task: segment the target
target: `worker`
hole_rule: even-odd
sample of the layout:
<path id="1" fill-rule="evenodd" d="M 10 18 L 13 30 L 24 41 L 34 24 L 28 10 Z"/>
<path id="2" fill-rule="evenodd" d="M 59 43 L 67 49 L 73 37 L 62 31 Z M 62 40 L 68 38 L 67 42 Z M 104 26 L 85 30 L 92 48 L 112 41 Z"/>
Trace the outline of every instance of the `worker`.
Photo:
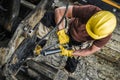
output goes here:
<path id="1" fill-rule="evenodd" d="M 61 54 L 64 56 L 72 57 L 75 56 L 82 56 L 80 57 L 88 56 L 98 51 L 109 41 L 116 26 L 116 18 L 114 14 L 109 11 L 107 11 L 103 10 L 96 6 L 92 5 L 73 5 L 69 6 L 67 11 L 66 16 L 69 20 L 70 19 L 68 27 L 68 31 L 66 33 L 65 28 L 65 23 L 63 20 L 62 23 L 58 26 L 58 30 L 57 34 L 59 39 L 60 45 L 61 43 L 60 49 L 62 50 Z M 66 44 L 66 43 L 74 45 L 81 45 L 79 44 L 83 43 L 87 41 L 92 42 L 92 45 L 89 47 L 83 49 L 73 50 L 68 50 L 63 47 L 62 44 Z M 66 8 L 64 7 L 60 7 L 56 9 L 55 10 L 55 19 L 56 25 L 59 22 L 64 14 Z M 70 63 L 69 61 L 67 67 L 70 67 Z M 74 72 L 75 69 L 71 71 L 68 69 L 69 72 Z M 75 65 L 73 62 L 72 66 Z M 70 60 L 69 58 L 68 60 Z"/>
<path id="2" fill-rule="evenodd" d="M 66 17 L 71 18 L 71 19 L 68 32 L 69 34 L 68 36 L 65 32 L 64 24 L 66 23 L 62 22 L 59 26 L 59 30 L 57 34 L 58 34 L 59 40 L 61 44 L 64 44 L 69 42 L 69 40 L 73 40 L 71 42 L 76 45 L 82 42 L 89 41 L 94 41 L 92 46 L 87 49 L 81 50 L 77 50 L 71 53 L 65 53 L 62 55 L 69 56 L 87 56 L 94 53 L 102 48 L 108 41 L 111 37 L 112 33 L 116 26 L 116 18 L 111 12 L 102 10 L 99 8 L 95 6 L 91 5 L 85 5 L 81 6 L 69 6 L 68 10 L 66 14 Z M 62 17 L 65 11 L 65 7 L 60 7 L 55 10 L 55 19 L 56 23 L 58 23 Z"/>
<path id="3" fill-rule="evenodd" d="M 114 14 L 108 11 L 103 10 L 96 6 L 92 5 L 73 5 L 69 6 L 65 16 L 68 20 L 69 18 L 67 29 L 65 27 L 65 20 L 62 21 L 58 27 L 58 29 L 57 34 L 60 45 L 61 53 L 61 55 L 69 57 L 68 58 L 66 62 L 65 69 L 69 72 L 74 72 L 77 66 L 78 61 L 73 57 L 77 56 L 84 57 L 84 56 L 88 56 L 98 51 L 109 41 L 116 26 L 117 20 L 116 22 L 116 18 Z M 56 23 L 57 25 L 65 13 L 66 7 L 58 7 L 60 8 L 56 8 L 54 13 L 46 13 L 42 19 L 41 18 L 41 23 L 39 28 L 38 30 L 38 34 L 39 38 L 41 38 L 49 31 L 50 31 L 48 27 L 53 26 L 55 26 Z M 88 47 L 76 49 L 68 50 L 65 48 L 64 48 L 63 44 L 68 44 L 74 46 L 81 46 L 81 45 L 86 42 L 90 42 L 92 44 Z M 45 26 L 47 27 L 44 27 Z"/>

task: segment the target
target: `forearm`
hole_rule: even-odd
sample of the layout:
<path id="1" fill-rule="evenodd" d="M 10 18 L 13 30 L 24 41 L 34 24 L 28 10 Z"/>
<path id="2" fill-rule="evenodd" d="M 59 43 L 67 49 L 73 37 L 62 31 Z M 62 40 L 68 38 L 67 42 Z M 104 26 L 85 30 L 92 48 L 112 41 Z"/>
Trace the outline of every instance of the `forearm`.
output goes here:
<path id="1" fill-rule="evenodd" d="M 87 56 L 93 54 L 95 52 L 93 52 L 88 49 L 84 49 L 82 50 L 76 50 L 73 54 L 73 56 Z"/>
<path id="2" fill-rule="evenodd" d="M 86 49 L 78 50 L 74 51 L 73 56 L 87 56 L 92 54 L 95 53 L 95 52 L 100 50 L 101 48 L 94 46 L 91 47 Z"/>

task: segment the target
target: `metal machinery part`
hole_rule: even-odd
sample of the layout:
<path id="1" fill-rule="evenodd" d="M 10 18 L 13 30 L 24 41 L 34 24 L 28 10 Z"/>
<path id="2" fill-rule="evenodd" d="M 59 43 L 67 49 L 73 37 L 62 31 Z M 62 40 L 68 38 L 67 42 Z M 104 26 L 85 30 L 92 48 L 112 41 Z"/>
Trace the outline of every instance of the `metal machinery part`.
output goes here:
<path id="1" fill-rule="evenodd" d="M 11 33 L 14 26 L 15 28 L 16 24 L 17 21 L 16 21 L 18 18 L 20 7 L 20 0 L 0 0 L 0 41 L 4 41 L 0 43 L 2 43 L 0 46 L 7 46 L 8 42 L 11 37 L 11 34 L 13 33 Z"/>
<path id="2" fill-rule="evenodd" d="M 18 77 L 18 74 L 21 68 L 19 68 L 19 65 L 24 64 L 22 63 L 26 57 L 32 55 L 29 53 L 33 53 L 30 51 L 34 49 L 34 47 L 31 49 L 30 47 L 34 45 L 36 38 L 35 34 L 34 33 L 38 26 L 39 22 L 48 8 L 51 8 L 51 4 L 53 3 L 53 0 L 49 1 L 48 0 L 44 0 L 40 1 L 41 0 L 34 0 L 38 3 L 30 2 L 26 0 L 21 0 L 21 2 L 20 4 L 20 0 L 10 0 L 10 3 L 9 0 L 1 0 L 2 6 L 3 4 L 3 2 L 9 3 L 9 7 L 3 6 L 1 8 L 2 9 L 1 11 L 6 12 L 4 14 L 3 18 L 3 22 L 2 19 L 0 25 L 2 26 L 8 31 L 12 33 L 13 32 L 14 33 L 8 45 L 9 49 L 10 49 L 8 53 L 5 57 L 5 66 L 4 64 L 2 68 L 3 68 L 4 76 L 8 76 L 7 77 L 9 80 L 11 76 L 12 80 L 16 78 L 16 74 Z M 17 25 L 19 27 L 16 27 L 16 23 Z M 13 60 L 14 61 L 16 62 L 14 64 Z M 34 31 L 33 33 L 30 31 Z M 8 11 L 10 12 L 6 13 Z M 29 49 L 29 50 L 26 49 L 30 48 Z M 14 60 L 15 58 L 17 60 Z M 5 6 L 5 3 L 4 4 Z M 14 32 L 13 30 L 14 29 Z M 30 35 L 32 36 L 29 36 Z M 19 44 L 16 44 L 17 43 Z"/>
<path id="3" fill-rule="evenodd" d="M 0 5 L 3 9 L 0 11 L 4 14 L 0 14 L 1 18 L 0 16 L 0 25 L 2 26 L 9 31 L 11 31 L 11 29 L 14 24 L 14 23 L 18 16 L 20 7 L 20 0 L 1 0 L 1 5 Z"/>
<path id="4" fill-rule="evenodd" d="M 21 0 L 21 4 L 27 9 L 29 13 L 25 16 L 22 16 L 22 19 L 18 22 L 18 27 L 13 28 L 15 27 L 13 26 L 9 28 L 12 30 L 14 29 L 14 34 L 11 39 L 8 45 L 9 49 L 10 49 L 8 53 L 5 58 L 5 62 L 4 69 L 3 71 L 5 76 L 7 76 L 8 79 L 16 79 L 20 77 L 22 73 L 28 74 L 29 77 L 27 78 L 31 79 L 35 79 L 42 80 L 38 78 L 41 73 L 41 71 L 39 71 L 39 67 L 40 69 L 43 64 L 44 67 L 45 65 L 48 70 L 49 68 L 49 72 L 51 75 L 51 77 L 47 75 L 48 79 L 53 79 L 54 75 L 52 74 L 56 74 L 57 70 L 52 67 L 52 69 L 50 68 L 51 66 L 44 64 L 37 62 L 31 59 L 34 58 L 35 58 L 33 52 L 34 49 L 36 45 L 36 38 L 37 38 L 35 33 L 40 23 L 39 23 L 45 12 L 52 6 L 53 0 L 49 1 L 50 0 L 41 0 L 38 4 L 34 4 L 25 0 Z M 37 77 L 31 76 L 31 74 L 34 75 L 31 73 L 34 72 L 37 74 Z M 21 17 L 20 13 L 16 19 L 21 18 Z M 31 64 L 37 64 L 33 67 L 31 66 L 34 66 L 29 64 Z M 31 57 L 32 57 L 29 62 L 28 58 Z M 32 72 L 31 72 L 27 72 L 30 70 L 31 71 L 32 69 Z M 24 78 L 28 76 L 23 76 L 21 77 L 25 77 Z M 61 22 L 63 19 L 62 17 Z M 44 75 L 45 77 L 45 74 L 41 74 Z M 9 29 L 7 28 L 6 28 L 7 30 Z M 38 65 L 38 67 L 35 66 Z M 46 73 L 48 72 L 46 71 L 45 71 Z"/>

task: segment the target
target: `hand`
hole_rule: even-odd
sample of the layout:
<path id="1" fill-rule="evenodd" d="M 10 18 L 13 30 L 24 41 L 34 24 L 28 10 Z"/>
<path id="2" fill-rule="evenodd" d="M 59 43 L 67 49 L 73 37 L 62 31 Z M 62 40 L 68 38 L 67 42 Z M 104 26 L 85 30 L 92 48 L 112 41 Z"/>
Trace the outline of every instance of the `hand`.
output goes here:
<path id="1" fill-rule="evenodd" d="M 61 51 L 61 55 L 70 57 L 74 56 L 71 54 L 73 54 L 73 50 L 68 50 L 64 48 L 64 47 L 60 45 L 60 48 L 62 52 Z"/>
<path id="2" fill-rule="evenodd" d="M 66 34 L 64 29 L 61 30 L 57 32 L 57 33 L 60 44 L 65 44 L 69 42 L 69 38 L 67 34 Z"/>

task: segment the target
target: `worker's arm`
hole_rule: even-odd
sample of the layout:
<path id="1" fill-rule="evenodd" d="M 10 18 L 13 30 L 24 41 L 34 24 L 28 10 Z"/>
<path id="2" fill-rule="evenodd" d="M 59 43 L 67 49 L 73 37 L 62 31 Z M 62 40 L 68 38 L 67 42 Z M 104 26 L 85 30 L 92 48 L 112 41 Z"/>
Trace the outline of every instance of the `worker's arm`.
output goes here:
<path id="1" fill-rule="evenodd" d="M 67 7 L 60 7 L 56 9 L 55 10 L 55 20 L 56 24 L 59 23 L 59 22 L 62 18 L 65 12 L 66 8 Z M 68 18 L 71 18 L 72 16 L 72 12 L 73 6 L 69 6 L 65 16 Z M 65 25 L 65 22 L 63 20 L 60 25 L 58 27 L 59 30 L 64 29 Z"/>
<path id="2" fill-rule="evenodd" d="M 64 26 L 65 28 L 65 24 L 64 20 L 63 20 L 58 27 L 58 33 L 57 31 L 58 39 L 60 44 L 64 44 L 69 43 L 69 38 L 65 31 Z M 55 20 L 56 24 L 58 24 L 62 18 L 65 12 L 66 8 L 67 7 L 60 7 L 56 9 L 55 12 Z M 69 6 L 67 11 L 65 17 L 70 18 L 72 17 L 72 10 L 73 6 Z"/>
<path id="3" fill-rule="evenodd" d="M 101 48 L 94 45 L 92 45 L 92 46 L 86 49 L 80 50 L 73 51 L 75 52 L 71 55 L 76 56 L 87 56 L 92 54 L 95 53 L 95 52 L 100 50 Z"/>

